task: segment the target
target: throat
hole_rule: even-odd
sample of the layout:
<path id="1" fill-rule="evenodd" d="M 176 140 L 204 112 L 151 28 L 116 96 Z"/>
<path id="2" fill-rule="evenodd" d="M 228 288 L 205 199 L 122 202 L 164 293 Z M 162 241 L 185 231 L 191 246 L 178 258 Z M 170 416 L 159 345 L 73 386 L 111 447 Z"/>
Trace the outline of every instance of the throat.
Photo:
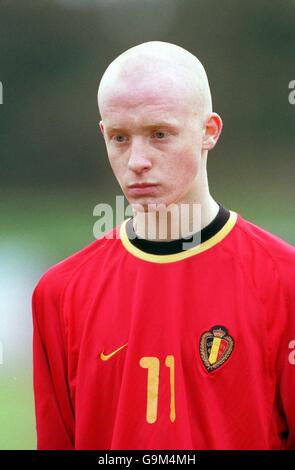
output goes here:
<path id="1" fill-rule="evenodd" d="M 218 233 L 229 219 L 230 215 L 230 211 L 222 206 L 218 202 L 218 211 L 215 217 L 207 224 L 202 226 L 200 214 L 193 219 L 190 224 L 169 224 L 169 218 L 160 218 L 156 211 L 152 223 L 147 220 L 148 216 L 145 212 L 141 220 L 133 217 L 129 219 L 126 225 L 126 232 L 129 240 L 134 246 L 147 253 L 164 255 L 178 253 L 184 251 L 208 240 Z M 141 222 L 141 229 L 139 236 L 137 228 L 139 222 Z M 186 221 L 190 220 L 186 217 Z"/>

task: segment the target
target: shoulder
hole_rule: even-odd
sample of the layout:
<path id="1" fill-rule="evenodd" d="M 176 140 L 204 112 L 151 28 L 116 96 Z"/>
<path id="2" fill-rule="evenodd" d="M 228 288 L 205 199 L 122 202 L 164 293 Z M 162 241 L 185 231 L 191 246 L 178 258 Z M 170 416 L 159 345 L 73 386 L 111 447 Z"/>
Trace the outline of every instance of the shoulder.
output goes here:
<path id="1" fill-rule="evenodd" d="M 295 261 L 295 247 L 276 235 L 242 217 L 241 215 L 238 215 L 237 224 L 237 228 L 240 232 L 242 238 L 248 239 L 248 242 L 256 246 L 257 250 L 261 250 L 265 255 L 270 257 L 279 262 L 280 260 L 284 261 L 286 259 Z"/>
<path id="2" fill-rule="evenodd" d="M 295 247 L 276 235 L 253 223 L 238 215 L 236 226 L 236 247 L 240 257 L 244 258 L 246 257 L 251 261 L 253 265 L 257 265 L 259 270 L 263 275 L 267 275 L 267 273 L 276 274 L 284 284 L 289 285 L 289 287 L 294 286 L 295 274 Z"/>
<path id="3" fill-rule="evenodd" d="M 109 231 L 100 238 L 94 241 L 82 249 L 76 252 L 52 266 L 45 272 L 39 280 L 34 289 L 33 296 L 33 300 L 38 301 L 45 301 L 50 297 L 50 302 L 58 302 L 62 295 L 66 287 L 71 280 L 73 276 L 81 270 L 86 269 L 94 263 L 98 263 L 100 258 L 105 256 L 106 252 L 113 247 L 118 240 L 119 226 Z"/>
<path id="4" fill-rule="evenodd" d="M 290 256 L 295 259 L 295 247 L 284 240 L 278 236 L 255 224 L 244 218 L 240 215 L 238 215 L 237 226 L 240 231 L 244 234 L 244 236 L 250 240 L 266 252 L 268 252 L 270 256 L 279 257 Z"/>

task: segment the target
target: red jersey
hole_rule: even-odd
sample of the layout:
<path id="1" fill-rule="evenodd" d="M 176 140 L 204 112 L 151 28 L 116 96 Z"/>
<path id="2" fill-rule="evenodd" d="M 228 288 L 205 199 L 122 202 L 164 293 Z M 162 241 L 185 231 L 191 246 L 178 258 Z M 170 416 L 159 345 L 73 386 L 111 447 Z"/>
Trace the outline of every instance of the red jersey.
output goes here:
<path id="1" fill-rule="evenodd" d="M 148 242 L 136 244 L 129 236 L 131 218 L 100 239 L 49 269 L 38 283 L 33 295 L 34 340 L 33 344 L 35 405 L 37 425 L 38 449 L 295 449 L 295 248 L 232 211 L 223 210 L 229 217 L 213 221 L 199 244 L 180 252 L 174 242 Z M 161 252 L 164 243 L 170 250 L 169 254 Z"/>

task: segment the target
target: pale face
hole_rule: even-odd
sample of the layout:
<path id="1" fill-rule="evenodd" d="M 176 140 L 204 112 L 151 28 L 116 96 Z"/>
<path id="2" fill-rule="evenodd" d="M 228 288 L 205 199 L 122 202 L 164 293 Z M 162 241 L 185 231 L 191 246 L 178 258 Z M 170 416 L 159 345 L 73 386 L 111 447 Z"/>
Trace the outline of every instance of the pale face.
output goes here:
<path id="1" fill-rule="evenodd" d="M 149 84 L 138 87 L 126 85 L 107 92 L 100 110 L 102 118 L 100 125 L 105 141 L 109 160 L 114 173 L 126 197 L 130 204 L 138 203 L 146 208 L 148 204 L 162 204 L 166 205 L 193 202 L 196 192 L 196 185 L 195 181 L 199 171 L 202 157 L 202 140 L 204 123 L 194 108 L 189 97 L 184 97 L 181 91 L 171 87 L 153 86 Z"/>

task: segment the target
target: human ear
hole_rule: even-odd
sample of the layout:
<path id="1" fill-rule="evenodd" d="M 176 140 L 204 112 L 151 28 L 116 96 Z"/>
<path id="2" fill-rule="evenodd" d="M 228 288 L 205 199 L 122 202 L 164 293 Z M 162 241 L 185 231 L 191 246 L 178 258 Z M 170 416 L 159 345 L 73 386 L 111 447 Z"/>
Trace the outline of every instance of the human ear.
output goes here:
<path id="1" fill-rule="evenodd" d="M 99 123 L 99 127 L 101 131 L 102 134 L 104 134 L 104 127 L 102 119 Z"/>
<path id="2" fill-rule="evenodd" d="M 202 149 L 206 150 L 210 150 L 214 148 L 218 140 L 222 130 L 223 125 L 221 117 L 216 113 L 211 113 L 206 122 L 204 128 L 203 132 L 203 136 Z"/>

